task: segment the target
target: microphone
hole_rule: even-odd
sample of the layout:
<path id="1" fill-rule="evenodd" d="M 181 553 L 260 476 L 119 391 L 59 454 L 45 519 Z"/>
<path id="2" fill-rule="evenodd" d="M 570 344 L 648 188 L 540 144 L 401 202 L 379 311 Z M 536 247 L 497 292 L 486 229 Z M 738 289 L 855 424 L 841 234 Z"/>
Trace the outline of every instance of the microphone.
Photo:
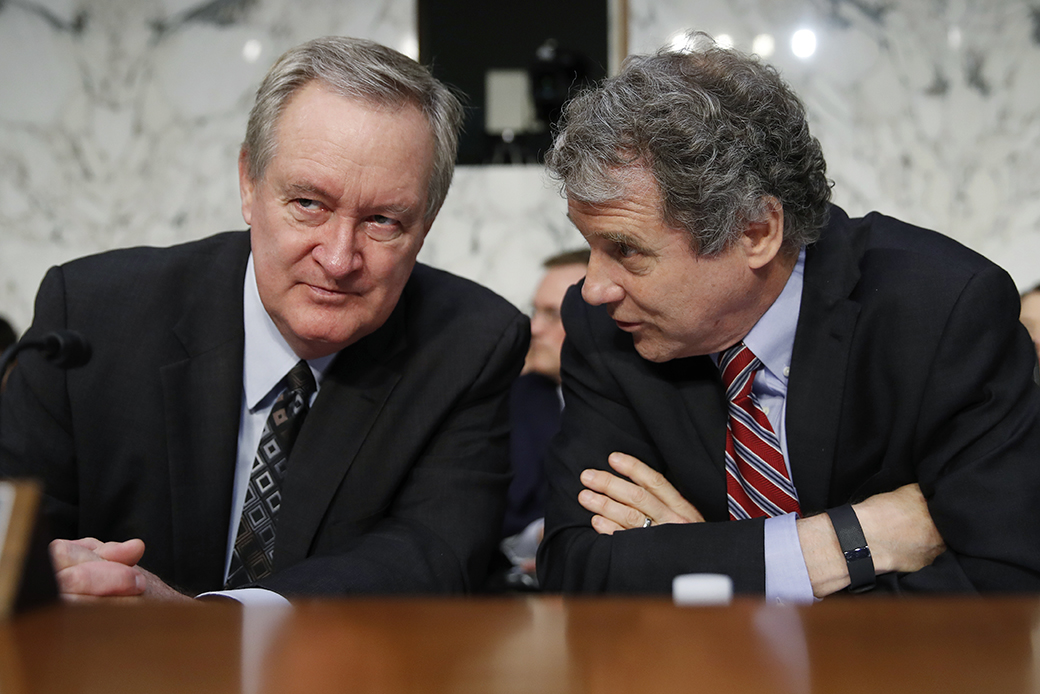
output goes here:
<path id="1" fill-rule="evenodd" d="M 82 366 L 89 362 L 92 352 L 90 344 L 82 334 L 71 330 L 59 330 L 44 334 L 41 338 L 28 340 L 24 338 L 7 349 L 0 358 L 0 374 L 5 373 L 8 365 L 19 352 L 28 349 L 35 349 L 41 351 L 46 358 L 60 368 L 74 368 Z"/>

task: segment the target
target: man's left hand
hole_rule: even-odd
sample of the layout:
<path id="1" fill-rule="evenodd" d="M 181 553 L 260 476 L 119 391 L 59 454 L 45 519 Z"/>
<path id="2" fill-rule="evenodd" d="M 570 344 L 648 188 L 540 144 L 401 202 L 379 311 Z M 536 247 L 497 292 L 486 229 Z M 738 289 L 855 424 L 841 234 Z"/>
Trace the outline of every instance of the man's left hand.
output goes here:
<path id="1" fill-rule="evenodd" d="M 603 470 L 587 469 L 582 472 L 580 479 L 587 488 L 579 493 L 578 500 L 584 508 L 595 514 L 592 519 L 592 527 L 601 534 L 612 534 L 617 531 L 646 526 L 647 520 L 652 524 L 704 522 L 704 518 L 697 509 L 678 493 L 663 475 L 632 456 L 615 451 L 608 458 L 609 465 L 624 478 Z"/>
<path id="2" fill-rule="evenodd" d="M 50 546 L 50 552 L 62 598 L 68 601 L 82 601 L 102 598 L 151 599 L 184 601 L 192 599 L 173 589 L 152 573 L 136 565 L 144 554 L 144 544 L 139 538 L 123 542 L 102 542 L 94 538 L 84 538 L 76 540 L 54 540 Z"/>

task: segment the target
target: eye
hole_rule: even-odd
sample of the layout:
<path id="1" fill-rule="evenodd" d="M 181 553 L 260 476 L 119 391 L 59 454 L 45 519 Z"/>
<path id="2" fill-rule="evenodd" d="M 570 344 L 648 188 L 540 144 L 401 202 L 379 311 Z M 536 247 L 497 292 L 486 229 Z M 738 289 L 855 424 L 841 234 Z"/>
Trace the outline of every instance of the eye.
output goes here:
<path id="1" fill-rule="evenodd" d="M 532 320 L 539 318 L 551 323 L 559 323 L 561 319 L 559 310 L 551 307 L 539 307 L 535 306 L 531 308 L 529 316 Z"/>
<path id="2" fill-rule="evenodd" d="M 378 214 L 374 214 L 369 217 L 365 226 L 369 236 L 378 241 L 388 241 L 398 237 L 402 232 L 402 226 L 399 220 L 394 218 Z"/>
<path id="3" fill-rule="evenodd" d="M 324 223 L 328 219 L 330 212 L 327 206 L 319 200 L 311 198 L 305 198 L 301 197 L 290 199 L 287 205 L 287 211 L 296 222 L 302 224 L 310 226 Z"/>
<path id="4" fill-rule="evenodd" d="M 614 247 L 615 255 L 622 259 L 626 259 L 634 257 L 638 252 L 634 247 L 622 242 L 615 242 Z"/>
<path id="5" fill-rule="evenodd" d="M 316 200 L 304 198 L 298 198 L 292 201 L 297 206 L 306 211 L 316 211 L 321 210 L 322 204 Z"/>
<path id="6" fill-rule="evenodd" d="M 629 272 L 637 274 L 643 274 L 648 270 L 655 255 L 645 247 L 627 238 L 609 238 L 610 244 L 606 249 L 611 259 Z"/>

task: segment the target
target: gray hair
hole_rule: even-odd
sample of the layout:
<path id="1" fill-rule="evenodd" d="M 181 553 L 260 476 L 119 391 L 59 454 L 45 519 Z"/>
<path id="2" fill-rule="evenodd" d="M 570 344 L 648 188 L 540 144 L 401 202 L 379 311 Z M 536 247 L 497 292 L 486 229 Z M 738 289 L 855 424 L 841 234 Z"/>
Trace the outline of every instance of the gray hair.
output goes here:
<path id="1" fill-rule="evenodd" d="M 418 107 L 429 122 L 434 142 L 434 159 L 425 217 L 428 223 L 436 216 L 447 194 L 453 176 L 459 132 L 463 114 L 461 103 L 449 88 L 433 77 L 427 69 L 401 53 L 371 41 L 346 37 L 325 37 L 315 39 L 290 49 L 279 58 L 262 81 L 249 117 L 243 148 L 250 178 L 255 181 L 261 180 L 274 153 L 278 120 L 294 94 L 312 81 L 318 81 L 340 95 L 383 107 L 398 108 L 406 104 Z"/>
<path id="2" fill-rule="evenodd" d="M 665 51 L 626 58 L 620 73 L 574 99 L 567 106 L 546 164 L 569 198 L 592 204 L 617 200 L 626 193 L 626 170 L 641 166 L 651 173 L 660 192 L 660 211 L 667 224 L 690 232 L 693 250 L 707 256 L 719 254 L 739 238 L 747 223 L 764 219 L 771 197 L 779 201 L 784 211 L 784 247 L 789 251 L 816 240 L 826 219 L 831 186 L 819 142 L 809 133 L 804 106 L 775 69 L 737 51 L 720 48 L 705 34 L 698 34 L 691 52 Z"/>

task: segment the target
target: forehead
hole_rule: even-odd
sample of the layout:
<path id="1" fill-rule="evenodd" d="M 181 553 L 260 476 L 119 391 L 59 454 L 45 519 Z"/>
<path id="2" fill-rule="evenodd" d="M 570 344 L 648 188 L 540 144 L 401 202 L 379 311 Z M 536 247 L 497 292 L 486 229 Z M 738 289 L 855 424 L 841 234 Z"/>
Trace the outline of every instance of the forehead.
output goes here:
<path id="1" fill-rule="evenodd" d="M 431 175 L 434 149 L 431 127 L 421 111 L 416 105 L 385 106 L 338 94 L 319 82 L 313 81 L 303 87 L 293 96 L 280 116 L 275 133 L 275 148 L 272 162 L 282 166 L 315 164 L 332 168 L 357 167 L 385 171 L 396 171 L 409 178 Z"/>
<path id="2" fill-rule="evenodd" d="M 614 227 L 628 225 L 642 226 L 651 223 L 656 225 L 662 223 L 660 191 L 651 173 L 644 166 L 631 166 L 621 169 L 614 169 L 612 173 L 614 180 L 620 185 L 621 195 L 616 198 L 602 202 L 590 203 L 568 194 L 568 212 L 572 220 L 584 234 L 597 233 L 604 227 Z"/>
<path id="3" fill-rule="evenodd" d="M 1029 318 L 1036 322 L 1040 322 L 1040 291 L 1033 291 L 1022 297 L 1021 304 L 1021 314 L 1023 318 Z"/>
<path id="4" fill-rule="evenodd" d="M 671 253 L 693 257 L 697 255 L 691 246 L 689 233 L 668 225 L 659 212 L 656 195 L 650 195 L 630 192 L 624 197 L 604 203 L 592 204 L 574 200 L 568 200 L 568 216 L 582 234 L 592 249 L 608 250 L 612 247 L 625 246 L 645 256 L 657 256 L 666 249 Z"/>
<path id="5" fill-rule="evenodd" d="M 577 263 L 552 267 L 547 270 L 538 288 L 535 300 L 542 303 L 560 305 L 568 288 L 585 276 L 586 268 L 583 264 Z"/>

